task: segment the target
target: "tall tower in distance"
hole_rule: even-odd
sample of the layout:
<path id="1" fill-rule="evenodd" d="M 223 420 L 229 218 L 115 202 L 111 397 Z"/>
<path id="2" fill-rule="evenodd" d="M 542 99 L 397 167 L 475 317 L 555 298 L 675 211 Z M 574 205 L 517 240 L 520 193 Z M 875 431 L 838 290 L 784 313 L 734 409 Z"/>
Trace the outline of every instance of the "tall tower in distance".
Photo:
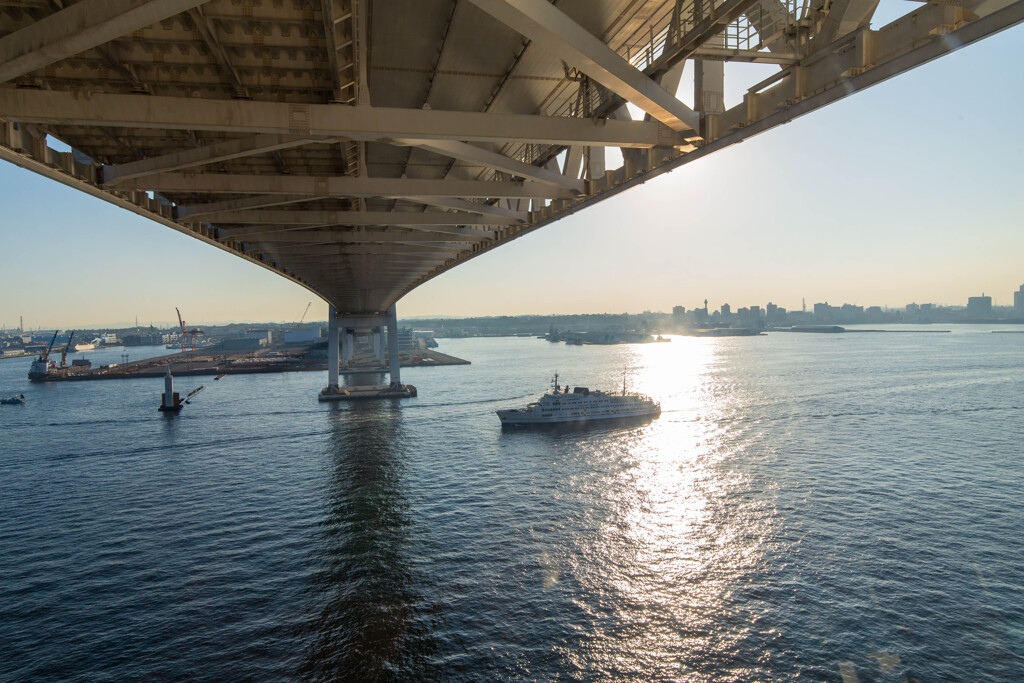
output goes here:
<path id="1" fill-rule="evenodd" d="M 1013 298 L 1014 304 L 1014 311 L 1017 317 L 1024 318 L 1024 283 L 1019 288 L 1017 292 L 1014 292 Z"/>

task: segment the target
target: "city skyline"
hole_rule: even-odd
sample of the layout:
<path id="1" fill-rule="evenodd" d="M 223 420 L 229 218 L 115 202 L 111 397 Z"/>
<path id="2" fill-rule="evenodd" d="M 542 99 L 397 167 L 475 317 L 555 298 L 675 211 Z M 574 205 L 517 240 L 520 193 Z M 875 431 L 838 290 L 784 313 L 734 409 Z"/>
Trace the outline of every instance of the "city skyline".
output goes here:
<path id="1" fill-rule="evenodd" d="M 802 299 L 895 307 L 913 302 L 958 305 L 983 292 L 1007 306 L 1024 277 L 1019 255 L 1024 252 L 1024 194 L 1024 138 L 1010 124 L 1024 104 L 1024 80 L 1004 78 L 991 64 L 1015 63 L 1024 27 L 1018 26 L 635 188 L 471 260 L 414 290 L 398 303 L 399 317 L 507 315 L 664 310 L 713 298 L 737 306 L 761 299 L 794 310 Z M 176 305 L 189 322 L 295 321 L 311 299 L 310 318 L 325 319 L 327 306 L 306 290 L 252 264 L 24 170 L 5 163 L 0 168 L 0 198 L 6 209 L 0 233 L 0 271 L 7 285 L 0 301 L 0 322 L 9 328 L 23 314 L 27 324 L 69 327 L 120 323 L 152 317 L 171 321 Z M 742 95 L 744 83 L 727 82 L 727 105 Z M 693 85 L 684 79 L 679 96 L 686 101 Z M 752 83 L 765 72 L 753 69 Z"/>
<path id="2" fill-rule="evenodd" d="M 510 314 L 500 313 L 477 316 L 464 316 L 456 314 L 428 314 L 398 316 L 406 320 L 441 318 L 482 318 L 535 316 L 548 317 L 583 315 L 640 315 L 648 313 L 670 316 L 675 308 L 682 307 L 688 312 L 700 309 L 706 304 L 709 313 L 717 313 L 726 305 L 734 315 L 741 309 L 752 307 L 760 307 L 763 313 L 765 307 L 773 305 L 790 313 L 802 312 L 806 302 L 806 313 L 813 313 L 816 306 L 827 305 L 837 309 L 850 306 L 866 309 L 878 308 L 885 312 L 902 312 L 925 306 L 941 310 L 967 310 L 970 306 L 970 299 L 981 297 L 991 298 L 991 308 L 996 309 L 1014 309 L 1016 300 L 1024 289 L 1023 283 L 1009 295 L 1010 303 L 1001 302 L 996 296 L 984 292 L 965 296 L 963 302 L 949 303 L 930 301 L 908 302 L 900 305 L 848 302 L 833 302 L 807 298 L 793 306 L 782 305 L 770 298 L 760 301 L 741 300 L 737 302 L 708 298 L 686 304 L 679 303 L 666 309 L 643 308 L 634 310 L 578 311 L 559 311 L 542 313 L 534 311 Z M 87 323 L 76 326 L 82 329 L 128 329 L 154 327 L 163 329 L 179 327 L 176 320 L 140 317 L 136 320 L 124 320 L 111 323 Z M 283 325 L 294 324 L 299 320 L 240 319 L 236 320 L 188 320 L 188 325 L 231 325 L 262 324 Z M 41 330 L 70 329 L 74 326 L 62 326 L 50 324 L 27 324 L 22 328 L 0 320 L 0 330 Z M 317 323 L 326 324 L 326 319 L 307 315 L 304 319 L 306 324 Z"/>

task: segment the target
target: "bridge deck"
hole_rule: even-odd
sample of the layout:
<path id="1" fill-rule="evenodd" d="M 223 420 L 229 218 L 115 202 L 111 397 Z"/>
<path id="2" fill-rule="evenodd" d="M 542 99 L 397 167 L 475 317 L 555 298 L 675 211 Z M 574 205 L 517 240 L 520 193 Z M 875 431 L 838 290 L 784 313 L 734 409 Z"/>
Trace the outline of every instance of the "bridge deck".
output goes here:
<path id="1" fill-rule="evenodd" d="M 0 0 L 0 157 L 95 195 L 264 266 L 309 288 L 344 313 L 382 313 L 415 286 L 489 249 L 645 180 L 1024 20 L 1024 0 L 968 0 L 908 6 L 907 15 L 877 30 L 868 25 L 878 0 L 645 0 L 322 0 Z M 731 61 L 776 64 L 779 72 L 749 90 L 741 104 L 724 108 L 724 74 Z M 694 108 L 675 97 L 684 67 L 695 75 Z M 620 148 L 624 166 L 606 169 L 605 148 Z M 626 101 L 647 115 L 633 121 Z M 46 140 L 62 142 L 74 151 L 56 151 Z"/>

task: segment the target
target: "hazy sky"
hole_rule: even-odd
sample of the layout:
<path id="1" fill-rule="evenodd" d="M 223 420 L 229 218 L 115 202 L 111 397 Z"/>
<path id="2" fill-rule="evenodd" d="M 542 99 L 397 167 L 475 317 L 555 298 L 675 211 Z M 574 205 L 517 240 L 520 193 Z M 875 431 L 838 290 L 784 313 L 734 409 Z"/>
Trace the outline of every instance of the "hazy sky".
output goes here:
<path id="1" fill-rule="evenodd" d="M 926 302 L 964 305 L 969 295 L 990 294 L 997 305 L 1012 305 L 1012 294 L 1024 281 L 1024 136 L 1019 123 L 1024 104 L 1023 26 L 1018 26 L 635 188 L 477 258 L 427 283 L 398 302 L 399 316 L 668 311 L 676 304 L 692 308 L 707 298 L 711 307 L 773 303 L 793 309 L 819 301 L 896 306 Z M 304 289 L 229 254 L 12 165 L 0 161 L 0 324 L 13 328 L 24 314 L 26 327 L 71 327 L 172 321 L 176 305 L 191 324 L 231 321 L 295 321 L 313 296 Z M 741 88 L 762 78 L 766 67 L 754 66 L 741 82 L 727 84 L 727 107 L 736 102 Z M 326 304 L 316 299 L 308 319 L 326 319 Z"/>

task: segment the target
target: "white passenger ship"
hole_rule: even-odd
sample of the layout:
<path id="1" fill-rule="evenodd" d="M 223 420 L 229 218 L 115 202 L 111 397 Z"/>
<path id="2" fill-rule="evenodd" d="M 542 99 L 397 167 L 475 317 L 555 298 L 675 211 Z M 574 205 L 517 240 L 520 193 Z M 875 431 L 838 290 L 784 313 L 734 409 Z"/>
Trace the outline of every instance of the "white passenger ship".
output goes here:
<path id="1" fill-rule="evenodd" d="M 552 383 L 552 390 L 544 394 L 538 401 L 531 403 L 524 408 L 500 410 L 496 411 L 503 426 L 523 426 L 578 423 L 607 420 L 618 420 L 653 417 L 660 415 L 660 404 L 647 396 L 626 392 L 624 383 L 622 393 L 608 393 L 601 391 L 592 391 L 584 387 L 576 387 L 570 392 L 570 386 L 560 387 L 557 372 Z"/>

